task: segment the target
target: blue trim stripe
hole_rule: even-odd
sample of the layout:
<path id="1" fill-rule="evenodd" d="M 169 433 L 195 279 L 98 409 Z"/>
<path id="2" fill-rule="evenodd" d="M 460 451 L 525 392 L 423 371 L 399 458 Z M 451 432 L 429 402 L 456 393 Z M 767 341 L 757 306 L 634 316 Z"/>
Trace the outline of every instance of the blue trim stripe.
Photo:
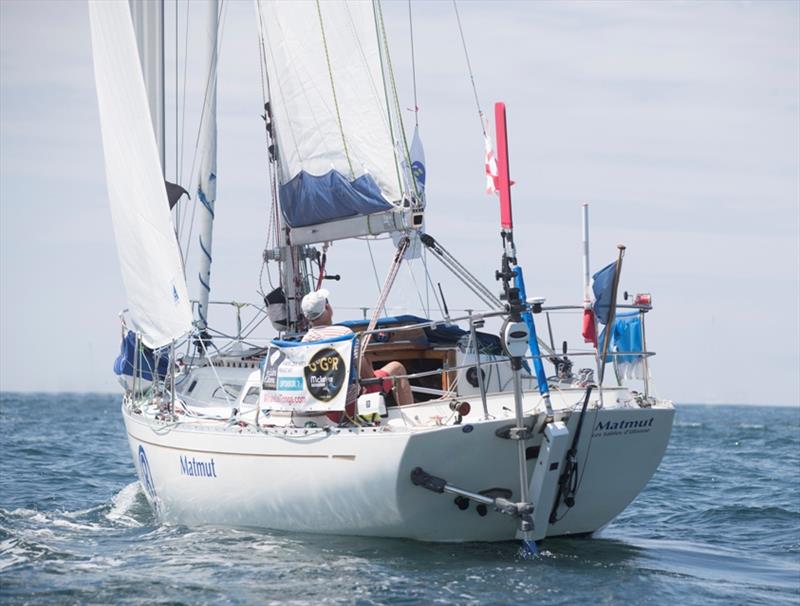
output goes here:
<path id="1" fill-rule="evenodd" d="M 198 197 L 203 205 L 208 211 L 211 215 L 212 219 L 214 219 L 215 215 L 213 206 L 213 202 L 209 201 L 205 193 L 201 187 L 198 187 Z"/>
<path id="2" fill-rule="evenodd" d="M 289 341 L 274 339 L 270 343 L 279 347 L 295 347 L 316 345 L 321 344 L 341 342 L 349 340 L 355 341 L 356 335 L 344 335 L 327 339 L 303 342 Z"/>
<path id="3" fill-rule="evenodd" d="M 205 247 L 202 239 L 202 235 L 198 238 L 199 244 L 201 249 L 208 259 L 210 264 L 212 261 L 212 257 L 209 250 Z"/>

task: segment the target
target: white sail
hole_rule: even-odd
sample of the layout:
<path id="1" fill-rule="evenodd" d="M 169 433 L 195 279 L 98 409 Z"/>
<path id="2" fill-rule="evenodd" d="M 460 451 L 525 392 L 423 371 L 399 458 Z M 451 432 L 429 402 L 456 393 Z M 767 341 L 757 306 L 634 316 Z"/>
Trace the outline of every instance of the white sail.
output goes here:
<path id="1" fill-rule="evenodd" d="M 93 56 L 110 204 L 117 246 L 133 329 L 142 334 L 142 341 L 150 348 L 162 347 L 191 330 L 192 316 L 176 239 L 171 223 L 169 209 L 135 40 L 131 17 L 127 1 L 89 1 Z"/>
<path id="2" fill-rule="evenodd" d="M 352 221 L 356 217 L 392 211 L 404 199 L 390 120 L 375 19 L 371 2 L 345 0 L 280 2 L 258 0 L 262 31 L 266 42 L 267 66 L 280 171 L 282 212 L 287 224 L 296 231 L 330 222 L 348 222 L 353 224 L 331 232 L 336 239 L 361 234 L 367 222 Z M 371 224 L 372 233 L 397 229 L 390 220 Z"/>
<path id="3" fill-rule="evenodd" d="M 205 42 L 207 46 L 206 61 L 204 72 L 208 78 L 205 89 L 199 142 L 200 146 L 200 166 L 195 204 L 198 204 L 197 235 L 197 243 L 199 258 L 199 268 L 197 278 L 198 319 L 197 325 L 200 330 L 205 329 L 208 324 L 208 305 L 211 281 L 212 246 L 214 211 L 216 197 L 217 123 L 216 116 L 217 82 L 218 23 L 219 19 L 217 0 L 208 0 L 209 23 L 208 32 Z"/>
<path id="4" fill-rule="evenodd" d="M 164 36 L 164 0 L 129 0 L 131 14 L 134 26 L 138 50 L 148 97 L 151 118 L 159 150 L 159 156 L 162 168 L 162 173 L 165 165 L 165 118 L 164 97 L 165 93 Z"/>

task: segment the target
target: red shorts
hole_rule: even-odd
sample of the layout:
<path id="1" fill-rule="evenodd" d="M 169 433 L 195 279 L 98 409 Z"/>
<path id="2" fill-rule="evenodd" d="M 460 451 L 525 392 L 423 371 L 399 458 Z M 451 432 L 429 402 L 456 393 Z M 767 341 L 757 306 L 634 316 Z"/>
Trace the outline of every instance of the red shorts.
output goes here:
<path id="1" fill-rule="evenodd" d="M 393 383 L 391 379 L 385 379 L 391 375 L 383 370 L 376 370 L 373 375 L 377 378 L 385 378 L 381 383 L 370 384 L 363 387 L 365 393 L 375 393 L 381 391 L 385 393 L 389 393 L 393 387 Z M 326 412 L 326 416 L 335 423 L 339 423 L 344 415 L 341 411 Z M 352 419 L 355 415 L 355 404 L 351 403 L 346 405 L 345 412 Z"/>
<path id="2" fill-rule="evenodd" d="M 364 393 L 373 393 L 381 391 L 385 393 L 390 393 L 393 386 L 393 381 L 385 378 L 390 376 L 389 372 L 382 370 L 375 370 L 373 375 L 377 378 L 384 378 L 384 381 L 364 386 Z"/>

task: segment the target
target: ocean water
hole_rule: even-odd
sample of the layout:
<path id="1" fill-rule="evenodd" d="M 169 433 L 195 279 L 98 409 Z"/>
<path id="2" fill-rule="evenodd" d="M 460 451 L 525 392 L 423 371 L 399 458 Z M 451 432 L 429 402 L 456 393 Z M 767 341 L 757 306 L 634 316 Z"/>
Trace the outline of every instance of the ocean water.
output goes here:
<path id="1" fill-rule="evenodd" d="M 516 543 L 429 544 L 400 540 L 302 535 L 247 528 L 192 528 L 158 525 L 137 483 L 119 412 L 119 397 L 103 395 L 23 395 L 4 393 L 0 397 L 0 601 L 4 604 L 568 604 L 800 604 L 800 408 L 678 405 L 673 435 L 662 465 L 643 493 L 620 517 L 593 538 L 547 540 L 541 544 L 538 558 L 520 559 Z"/>

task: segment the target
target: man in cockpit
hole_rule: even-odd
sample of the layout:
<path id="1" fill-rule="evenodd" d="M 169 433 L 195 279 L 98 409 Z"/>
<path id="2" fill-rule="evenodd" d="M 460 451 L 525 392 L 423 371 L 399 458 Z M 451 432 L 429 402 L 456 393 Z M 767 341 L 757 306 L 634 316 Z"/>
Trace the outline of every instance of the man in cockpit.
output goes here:
<path id="1" fill-rule="evenodd" d="M 323 340 L 353 333 L 351 329 L 345 326 L 332 324 L 333 310 L 328 300 L 329 292 L 325 288 L 308 293 L 302 300 L 301 305 L 302 312 L 309 322 L 311 326 L 301 341 L 310 342 Z M 393 360 L 378 370 L 373 370 L 372 365 L 364 358 L 360 365 L 360 379 L 383 378 L 383 382 L 366 385 L 363 389 L 364 394 L 382 391 L 389 394 L 395 386 L 395 399 L 398 405 L 413 404 L 413 397 L 408 379 L 404 377 L 406 370 L 402 363 Z M 358 396 L 358 385 L 353 385 L 348 392 L 348 403 L 354 403 Z M 355 351 L 354 360 L 359 360 L 359 352 Z"/>

